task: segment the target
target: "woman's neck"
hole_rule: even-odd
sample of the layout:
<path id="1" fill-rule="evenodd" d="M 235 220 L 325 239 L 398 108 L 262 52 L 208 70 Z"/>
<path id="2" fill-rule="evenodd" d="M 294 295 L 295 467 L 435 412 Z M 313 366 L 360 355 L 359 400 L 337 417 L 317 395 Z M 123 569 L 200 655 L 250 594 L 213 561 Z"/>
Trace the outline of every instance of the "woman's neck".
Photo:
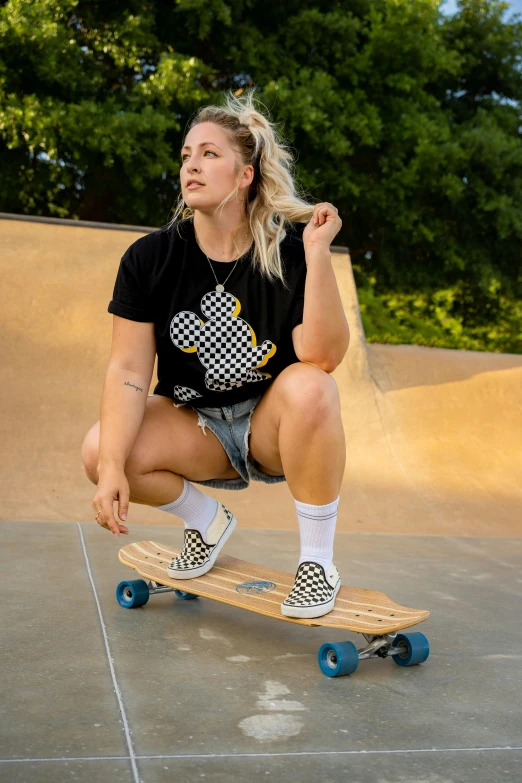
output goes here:
<path id="1" fill-rule="evenodd" d="M 214 221 L 210 221 L 203 215 L 196 213 L 192 219 L 197 243 L 201 249 L 211 260 L 222 263 L 230 263 L 234 262 L 248 251 L 252 245 L 252 235 L 246 223 L 236 234 L 234 244 L 232 233 L 238 225 L 216 225 Z"/>

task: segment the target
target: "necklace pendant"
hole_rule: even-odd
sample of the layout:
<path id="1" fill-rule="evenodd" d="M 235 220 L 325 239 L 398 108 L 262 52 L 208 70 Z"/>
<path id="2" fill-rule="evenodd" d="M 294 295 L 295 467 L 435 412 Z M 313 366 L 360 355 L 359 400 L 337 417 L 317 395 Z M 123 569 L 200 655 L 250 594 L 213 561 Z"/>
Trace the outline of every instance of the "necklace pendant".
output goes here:
<path id="1" fill-rule="evenodd" d="M 224 285 L 220 284 L 216 285 L 215 289 L 217 292 L 221 292 L 224 291 Z"/>

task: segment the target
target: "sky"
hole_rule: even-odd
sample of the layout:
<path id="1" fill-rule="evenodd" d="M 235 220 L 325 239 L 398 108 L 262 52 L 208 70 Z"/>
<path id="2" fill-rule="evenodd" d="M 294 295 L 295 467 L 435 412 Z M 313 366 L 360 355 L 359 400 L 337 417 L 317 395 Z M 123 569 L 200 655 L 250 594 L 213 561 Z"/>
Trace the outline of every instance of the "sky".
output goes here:
<path id="1" fill-rule="evenodd" d="M 517 13 L 522 15 L 522 0 L 510 0 L 510 8 L 504 13 L 503 17 L 506 22 L 513 14 Z M 441 4 L 440 11 L 448 15 L 452 15 L 457 9 L 457 5 L 456 0 L 446 0 Z"/>

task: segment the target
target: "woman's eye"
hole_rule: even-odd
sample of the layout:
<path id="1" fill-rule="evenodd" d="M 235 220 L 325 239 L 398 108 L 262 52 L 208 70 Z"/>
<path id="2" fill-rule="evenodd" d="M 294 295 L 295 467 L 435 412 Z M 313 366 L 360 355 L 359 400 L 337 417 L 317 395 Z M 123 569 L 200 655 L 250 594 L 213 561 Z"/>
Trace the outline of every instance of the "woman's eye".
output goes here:
<path id="1" fill-rule="evenodd" d="M 217 154 L 210 150 L 206 150 L 205 153 L 209 152 L 215 156 L 217 157 Z M 186 152 L 184 155 L 183 154 L 181 159 L 183 163 L 184 160 L 186 156 L 187 157 L 188 154 Z"/>

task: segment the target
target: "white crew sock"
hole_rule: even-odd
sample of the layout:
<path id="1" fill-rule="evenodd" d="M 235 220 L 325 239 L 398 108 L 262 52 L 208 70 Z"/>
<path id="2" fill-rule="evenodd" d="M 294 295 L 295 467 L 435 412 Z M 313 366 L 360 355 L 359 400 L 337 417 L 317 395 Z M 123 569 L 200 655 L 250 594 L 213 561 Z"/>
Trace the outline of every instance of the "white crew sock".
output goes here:
<path id="1" fill-rule="evenodd" d="M 333 558 L 333 543 L 340 495 L 333 501 L 324 505 L 315 505 L 303 503 L 294 499 L 297 513 L 300 532 L 300 555 L 298 566 L 305 561 L 311 561 L 319 563 L 323 566 L 326 573 L 332 564 Z"/>
<path id="2" fill-rule="evenodd" d="M 206 495 L 189 482 L 183 476 L 183 489 L 179 498 L 165 505 L 156 506 L 156 508 L 178 516 L 183 520 L 185 529 L 197 529 L 201 534 L 206 544 L 206 531 L 214 518 L 218 507 L 218 501 Z"/>

